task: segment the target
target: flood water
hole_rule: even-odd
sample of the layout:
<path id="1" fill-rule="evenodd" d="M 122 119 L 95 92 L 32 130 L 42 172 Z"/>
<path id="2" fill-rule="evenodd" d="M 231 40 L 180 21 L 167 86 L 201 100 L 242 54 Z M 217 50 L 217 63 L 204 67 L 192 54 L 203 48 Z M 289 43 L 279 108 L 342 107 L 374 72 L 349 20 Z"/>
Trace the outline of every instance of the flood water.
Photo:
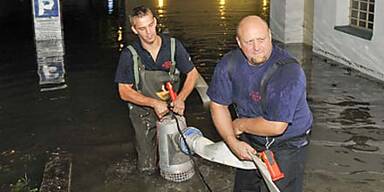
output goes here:
<path id="1" fill-rule="evenodd" d="M 132 40 L 126 13 L 133 7 L 140 4 L 146 4 L 154 9 L 160 24 L 158 29 L 179 39 L 184 43 L 200 73 L 209 82 L 216 63 L 221 56 L 236 46 L 234 37 L 236 24 L 244 15 L 257 14 L 268 20 L 269 10 L 269 1 L 244 0 L 177 0 L 124 0 L 84 1 L 68 0 L 62 1 L 62 11 L 65 48 L 65 80 L 68 87 L 61 90 L 40 92 L 31 11 L 31 2 L 21 0 L 9 4 L 10 8 L 6 15 L 0 15 L 0 191 L 10 191 L 10 184 L 27 175 L 31 182 L 31 186 L 38 187 L 41 181 L 44 165 L 52 153 L 66 151 L 72 155 L 72 192 L 126 191 L 206 191 L 197 175 L 187 182 L 177 184 L 168 182 L 157 175 L 145 177 L 136 174 L 134 169 L 135 159 L 132 143 L 132 131 L 129 125 L 126 105 L 120 100 L 113 80 L 120 49 Z M 314 116 L 313 132 L 305 178 L 305 191 L 384 191 L 384 115 L 383 84 L 367 79 L 357 72 L 312 53 L 311 47 L 296 44 L 284 46 L 300 59 L 307 76 L 308 97 Z M 196 158 L 206 180 L 214 191 L 232 191 L 234 169 Z M 195 91 L 187 102 L 187 121 L 189 125 L 200 128 L 205 136 L 215 141 L 220 140 L 211 122 L 209 111 L 202 106 Z"/>

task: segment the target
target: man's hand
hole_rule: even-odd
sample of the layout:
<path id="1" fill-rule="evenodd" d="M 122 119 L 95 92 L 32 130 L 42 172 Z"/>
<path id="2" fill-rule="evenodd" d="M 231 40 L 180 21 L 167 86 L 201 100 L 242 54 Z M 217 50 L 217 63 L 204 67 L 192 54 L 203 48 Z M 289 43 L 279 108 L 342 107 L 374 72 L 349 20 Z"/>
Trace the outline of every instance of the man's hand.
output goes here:
<path id="1" fill-rule="evenodd" d="M 153 108 L 155 112 L 159 119 L 160 119 L 168 113 L 169 111 L 167 103 L 163 101 L 157 100 L 153 106 Z"/>
<path id="2" fill-rule="evenodd" d="M 250 145 L 245 142 L 238 140 L 235 138 L 227 142 L 232 151 L 239 159 L 244 160 L 252 160 L 252 157 L 248 153 L 255 154 L 257 153 L 255 149 L 250 146 Z"/>
<path id="3" fill-rule="evenodd" d="M 185 108 L 185 104 L 183 100 L 176 98 L 176 100 L 171 103 L 171 107 L 172 105 L 173 107 L 172 111 L 180 115 L 183 115 Z"/>

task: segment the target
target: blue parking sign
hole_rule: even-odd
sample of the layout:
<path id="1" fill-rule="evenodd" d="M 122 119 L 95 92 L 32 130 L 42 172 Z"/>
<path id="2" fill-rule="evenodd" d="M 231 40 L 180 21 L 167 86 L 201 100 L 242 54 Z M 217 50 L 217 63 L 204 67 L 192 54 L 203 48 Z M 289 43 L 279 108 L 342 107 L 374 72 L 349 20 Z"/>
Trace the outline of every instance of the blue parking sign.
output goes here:
<path id="1" fill-rule="evenodd" d="M 57 17 L 59 14 L 59 0 L 32 0 L 34 1 L 35 17 Z"/>

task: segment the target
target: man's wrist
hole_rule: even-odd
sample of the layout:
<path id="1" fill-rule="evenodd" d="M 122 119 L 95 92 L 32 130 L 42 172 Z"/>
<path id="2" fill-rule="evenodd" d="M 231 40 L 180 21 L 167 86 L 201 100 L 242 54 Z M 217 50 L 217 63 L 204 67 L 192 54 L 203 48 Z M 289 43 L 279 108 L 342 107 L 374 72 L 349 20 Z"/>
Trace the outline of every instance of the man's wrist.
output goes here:
<path id="1" fill-rule="evenodd" d="M 224 138 L 225 142 L 229 145 L 231 145 L 236 142 L 238 141 L 236 137 L 237 136 L 232 135 L 234 136 L 228 136 Z"/>
<path id="2" fill-rule="evenodd" d="M 181 94 L 179 94 L 176 98 L 176 100 L 181 100 L 179 101 L 185 102 L 186 98 L 186 97 Z"/>
<path id="3" fill-rule="evenodd" d="M 157 101 L 158 100 L 154 99 L 151 98 L 149 103 L 149 107 L 154 108 L 157 106 Z"/>
<path id="4" fill-rule="evenodd" d="M 246 132 L 247 125 L 250 119 L 248 118 L 242 118 L 244 119 L 239 119 L 238 122 L 238 126 L 237 128 L 238 132 L 244 133 L 245 132 Z"/>

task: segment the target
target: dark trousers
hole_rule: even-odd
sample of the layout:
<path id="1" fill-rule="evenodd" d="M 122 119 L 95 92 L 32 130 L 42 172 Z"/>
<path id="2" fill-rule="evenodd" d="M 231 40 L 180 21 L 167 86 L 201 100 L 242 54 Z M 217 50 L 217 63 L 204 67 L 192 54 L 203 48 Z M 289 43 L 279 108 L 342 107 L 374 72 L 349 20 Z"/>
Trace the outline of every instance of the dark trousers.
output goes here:
<path id="1" fill-rule="evenodd" d="M 275 182 L 281 192 L 302 192 L 304 169 L 305 160 L 308 146 L 305 146 L 300 148 L 291 147 L 287 147 L 275 149 L 271 149 L 274 153 L 276 161 L 279 165 L 280 169 L 285 175 L 285 177 Z M 235 181 L 234 192 L 269 192 L 261 175 L 258 170 L 247 170 L 237 169 L 236 172 Z"/>
<path id="2" fill-rule="evenodd" d="M 157 147 L 157 139 L 156 135 L 157 135 L 156 127 L 157 117 L 155 113 L 152 109 L 146 108 L 131 104 L 129 104 L 129 116 L 133 127 L 135 132 L 135 146 L 138 158 L 137 161 L 137 167 L 139 171 L 144 172 L 152 173 L 156 171 L 157 167 L 158 158 Z"/>

